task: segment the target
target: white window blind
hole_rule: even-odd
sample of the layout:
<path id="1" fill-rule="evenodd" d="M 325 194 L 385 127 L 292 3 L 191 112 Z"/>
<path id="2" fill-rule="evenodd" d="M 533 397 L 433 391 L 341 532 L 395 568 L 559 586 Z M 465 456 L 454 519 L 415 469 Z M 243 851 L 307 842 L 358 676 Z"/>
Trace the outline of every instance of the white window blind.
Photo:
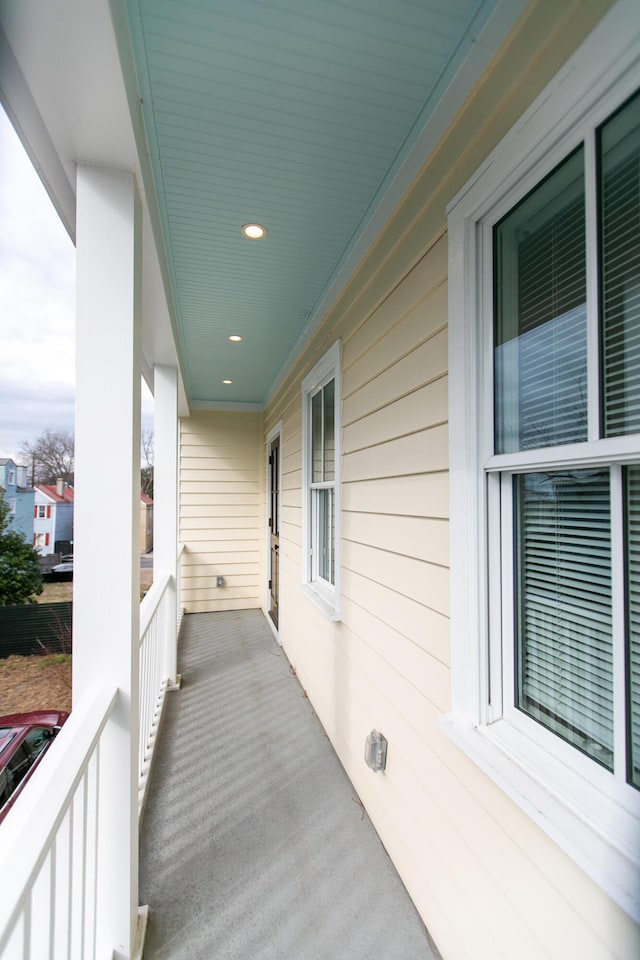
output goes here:
<path id="1" fill-rule="evenodd" d="M 609 436 L 640 432 L 640 94 L 617 112 L 602 128 L 600 135 L 601 163 L 601 212 L 602 234 L 601 271 L 602 279 L 602 345 L 605 388 L 604 419 L 604 435 Z"/>
<path id="2" fill-rule="evenodd" d="M 529 715 L 611 770 L 613 763 L 613 679 L 611 553 L 609 471 L 608 470 L 536 473 L 516 477 L 516 556 L 518 664 L 517 705 Z"/>
<path id="3" fill-rule="evenodd" d="M 496 453 L 501 453 L 579 441 L 587 438 L 587 375 L 584 159 L 580 148 L 498 224 L 495 230 L 495 429 Z"/>
<path id="4" fill-rule="evenodd" d="M 626 468 L 626 559 L 628 572 L 627 579 L 627 627 L 629 638 L 627 672 L 627 693 L 629 720 L 628 771 L 629 781 L 640 788 L 640 466 Z"/>

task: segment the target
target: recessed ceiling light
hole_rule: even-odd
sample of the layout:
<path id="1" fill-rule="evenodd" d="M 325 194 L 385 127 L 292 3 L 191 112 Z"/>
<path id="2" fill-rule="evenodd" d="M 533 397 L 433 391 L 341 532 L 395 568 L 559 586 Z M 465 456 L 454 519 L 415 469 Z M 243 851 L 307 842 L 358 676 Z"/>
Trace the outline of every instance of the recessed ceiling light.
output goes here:
<path id="1" fill-rule="evenodd" d="M 267 232 L 265 227 L 256 223 L 247 223 L 242 226 L 241 231 L 245 238 L 255 240 L 263 238 Z"/>
<path id="2" fill-rule="evenodd" d="M 233 381 L 229 379 L 225 379 L 221 382 L 224 384 L 228 385 L 232 384 Z"/>
<path id="3" fill-rule="evenodd" d="M 233 335 L 229 335 L 227 339 L 232 342 L 239 342 L 243 340 L 243 336 L 235 334 Z"/>

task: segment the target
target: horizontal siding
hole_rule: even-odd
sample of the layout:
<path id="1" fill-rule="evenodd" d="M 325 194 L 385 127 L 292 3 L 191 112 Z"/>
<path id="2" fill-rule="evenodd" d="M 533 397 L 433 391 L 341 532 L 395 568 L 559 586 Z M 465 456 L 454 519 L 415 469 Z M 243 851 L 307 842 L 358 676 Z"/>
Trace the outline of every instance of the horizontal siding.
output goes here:
<path id="1" fill-rule="evenodd" d="M 262 416 L 255 413 L 197 412 L 181 422 L 180 465 L 180 539 L 185 548 L 181 562 L 182 600 L 187 613 L 258 607 L 263 573 L 260 554 L 260 535 L 264 515 L 260 459 L 262 447 Z M 224 576 L 224 586 L 216 587 L 216 576 Z"/>
<path id="2" fill-rule="evenodd" d="M 354 512 L 359 511 L 384 514 L 388 511 L 389 504 L 393 503 L 394 512 L 391 516 L 419 516 L 426 508 L 430 517 L 449 518 L 449 493 L 448 472 L 445 470 L 424 475 L 414 475 L 382 478 L 345 485 L 343 489 L 342 501 L 345 512 Z"/>
<path id="3" fill-rule="evenodd" d="M 438 472 L 448 469 L 448 431 L 446 423 L 440 423 L 407 436 L 402 436 L 381 442 L 374 438 L 374 445 L 344 454 L 342 479 L 345 484 L 358 481 L 432 472 Z M 399 422 L 396 429 L 403 430 L 404 424 Z"/>
<path id="4" fill-rule="evenodd" d="M 448 562 L 449 546 L 449 530 L 447 521 L 421 516 L 403 516 L 375 513 L 359 513 L 344 510 L 342 534 L 345 541 L 377 547 L 383 543 L 387 551 L 403 556 L 413 556 L 420 560 L 438 563 Z"/>
<path id="5" fill-rule="evenodd" d="M 534 2 L 427 163 L 360 270 L 276 392 L 265 413 L 265 431 L 282 420 L 281 641 L 328 734 L 445 960 L 474 958 L 593 959 L 640 956 L 639 930 L 515 804 L 444 736 L 439 725 L 450 703 L 448 402 L 446 206 L 610 4 L 605 1 L 558 3 Z M 330 622 L 300 591 L 302 564 L 301 380 L 338 337 L 342 344 L 342 410 L 341 623 Z M 374 776 L 362 762 L 365 737 L 375 727 L 390 740 L 386 775 Z"/>

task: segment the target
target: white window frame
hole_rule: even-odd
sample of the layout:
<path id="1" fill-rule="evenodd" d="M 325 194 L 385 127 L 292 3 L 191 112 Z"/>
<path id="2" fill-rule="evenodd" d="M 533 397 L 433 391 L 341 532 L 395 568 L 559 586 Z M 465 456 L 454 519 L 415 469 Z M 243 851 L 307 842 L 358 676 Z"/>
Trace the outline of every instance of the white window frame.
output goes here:
<path id="1" fill-rule="evenodd" d="M 585 134 L 606 120 L 626 99 L 640 89 L 640 28 L 633 0 L 619 1 L 448 207 L 449 253 L 449 358 L 450 390 L 452 711 L 442 725 L 459 746 L 584 869 L 620 907 L 640 922 L 640 793 L 520 712 L 509 708 L 504 678 L 512 672 L 502 639 L 510 634 L 498 570 L 508 577 L 500 538 L 489 533 L 488 514 L 497 507 L 501 470 L 555 468 L 560 465 L 558 448 L 493 456 L 493 324 L 491 242 L 493 226 L 583 141 L 588 152 L 594 150 L 594 136 Z M 639 460 L 638 438 L 629 436 L 568 445 L 560 455 L 574 466 Z M 587 199 L 587 259 L 595 259 L 596 215 L 594 205 Z M 593 332 L 598 309 L 594 270 L 588 271 L 587 308 Z M 594 196 L 594 183 L 587 182 L 587 194 Z"/>
<path id="2" fill-rule="evenodd" d="M 303 559 L 302 588 L 307 597 L 331 620 L 340 620 L 340 566 L 341 487 L 340 480 L 341 450 L 341 342 L 337 340 L 302 381 L 302 464 L 303 526 Z M 318 556 L 314 549 L 318 537 L 315 511 L 313 507 L 313 489 L 318 489 L 318 484 L 311 484 L 312 470 L 312 397 L 333 378 L 335 384 L 334 403 L 335 464 L 334 480 L 320 485 L 334 488 L 335 535 L 334 551 L 335 565 L 335 584 L 331 583 L 318 575 Z"/>

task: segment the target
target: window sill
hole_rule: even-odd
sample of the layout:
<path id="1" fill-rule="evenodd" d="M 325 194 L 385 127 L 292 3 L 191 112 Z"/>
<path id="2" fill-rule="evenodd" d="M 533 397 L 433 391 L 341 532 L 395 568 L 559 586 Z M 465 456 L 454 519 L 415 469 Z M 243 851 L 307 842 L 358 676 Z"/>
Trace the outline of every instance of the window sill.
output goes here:
<path id="1" fill-rule="evenodd" d="M 334 598 L 329 596 L 318 588 L 312 583 L 302 583 L 300 588 L 305 597 L 317 607 L 323 614 L 328 619 L 334 622 L 341 622 L 341 615 L 334 601 Z"/>
<path id="2" fill-rule="evenodd" d="M 491 779 L 622 909 L 636 921 L 640 923 L 640 893 L 637 880 L 640 868 L 639 827 L 638 818 L 582 777 L 568 777 L 566 771 L 554 770 L 545 751 L 503 720 L 484 727 L 476 726 L 449 716 L 440 721 L 442 729 L 459 748 Z M 570 778 L 574 781 L 570 789 L 566 789 Z"/>

